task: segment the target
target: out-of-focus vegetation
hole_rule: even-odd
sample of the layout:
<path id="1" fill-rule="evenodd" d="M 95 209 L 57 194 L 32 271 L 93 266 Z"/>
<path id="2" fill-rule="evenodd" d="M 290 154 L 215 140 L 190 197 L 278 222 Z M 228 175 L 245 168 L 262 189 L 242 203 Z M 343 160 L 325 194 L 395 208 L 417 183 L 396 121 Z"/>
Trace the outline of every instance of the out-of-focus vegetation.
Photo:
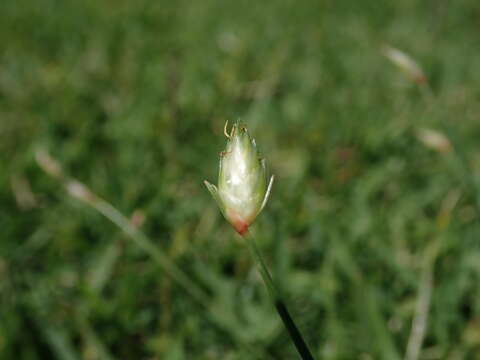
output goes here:
<path id="1" fill-rule="evenodd" d="M 268 297 L 245 246 L 226 223 L 201 182 L 206 179 L 216 182 L 218 153 L 224 145 L 223 126 L 226 119 L 246 121 L 276 178 L 271 199 L 253 229 L 273 272 L 289 299 L 290 309 L 318 359 L 479 359 L 480 349 L 480 101 L 479 1 L 472 1 L 220 1 L 107 1 L 3 0 L 0 10 L 0 359 L 86 359 L 296 359 L 296 355 Z M 43 172 L 34 158 L 37 151 L 48 151 L 65 171 L 132 220 L 131 228 L 138 228 L 152 241 L 146 246 L 102 216 L 95 208 L 65 191 L 62 181 Z M 385 43 L 411 54 L 426 74 L 429 83 L 418 86 L 381 55 Z M 165 254 L 208 298 L 202 303 L 170 275 L 160 259 Z"/>

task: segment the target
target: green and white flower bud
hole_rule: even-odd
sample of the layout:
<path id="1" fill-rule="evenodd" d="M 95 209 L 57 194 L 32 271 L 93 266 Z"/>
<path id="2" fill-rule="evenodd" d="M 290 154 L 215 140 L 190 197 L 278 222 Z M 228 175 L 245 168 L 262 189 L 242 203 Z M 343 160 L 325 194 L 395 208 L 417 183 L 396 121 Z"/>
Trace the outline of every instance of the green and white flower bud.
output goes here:
<path id="1" fill-rule="evenodd" d="M 226 131 L 227 124 L 225 124 L 225 134 L 228 139 L 225 151 L 220 154 L 220 158 L 218 188 L 205 180 L 205 184 L 212 195 L 217 202 L 224 216 L 236 230 L 241 235 L 245 234 L 252 223 L 264 207 L 268 199 L 273 182 L 274 176 L 271 177 L 267 188 L 267 178 L 265 160 L 260 157 L 256 147 L 255 140 L 250 137 L 246 127 L 235 123 L 229 135 Z"/>

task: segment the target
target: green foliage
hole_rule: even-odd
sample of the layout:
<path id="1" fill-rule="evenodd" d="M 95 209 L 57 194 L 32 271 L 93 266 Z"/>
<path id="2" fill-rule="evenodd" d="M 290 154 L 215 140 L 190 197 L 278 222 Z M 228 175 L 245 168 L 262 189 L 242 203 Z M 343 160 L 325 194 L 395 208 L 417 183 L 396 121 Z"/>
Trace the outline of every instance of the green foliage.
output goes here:
<path id="1" fill-rule="evenodd" d="M 476 1 L 308 1 L 109 1 L 3 0 L 0 15 L 0 360 L 189 359 L 295 359 L 295 351 L 282 327 L 246 247 L 222 217 L 203 184 L 203 179 L 216 180 L 218 152 L 224 147 L 223 126 L 226 119 L 246 122 L 276 178 L 270 200 L 253 229 L 274 275 L 289 299 L 289 308 L 318 359 L 402 359 L 411 340 L 411 326 L 421 291 L 432 286 L 421 359 L 477 359 L 480 352 L 480 250 L 478 244 L 480 206 L 479 83 L 478 19 L 480 3 Z M 136 212 L 142 232 L 207 295 L 210 302 L 201 305 L 179 282 L 167 275 L 156 250 L 143 246 L 88 205 L 69 196 L 60 183 L 41 170 L 33 158 L 37 148 L 47 148 L 65 170 L 128 217 Z M 429 96 L 380 55 L 382 44 L 392 45 L 412 55 L 428 76 L 434 97 Z M 453 142 L 451 151 L 436 152 L 419 141 L 418 131 L 425 128 L 441 132 Z"/>

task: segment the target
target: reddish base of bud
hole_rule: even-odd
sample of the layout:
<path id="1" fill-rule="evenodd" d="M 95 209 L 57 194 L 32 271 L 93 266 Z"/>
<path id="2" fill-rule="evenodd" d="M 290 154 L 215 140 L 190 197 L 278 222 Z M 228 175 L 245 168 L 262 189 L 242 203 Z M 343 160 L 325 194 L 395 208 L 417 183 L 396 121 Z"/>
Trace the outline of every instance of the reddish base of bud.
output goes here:
<path id="1" fill-rule="evenodd" d="M 426 84 L 428 79 L 427 78 L 426 76 L 422 75 L 423 76 L 418 76 L 414 78 L 414 80 L 417 84 L 421 85 Z"/>
<path id="2" fill-rule="evenodd" d="M 248 227 L 249 227 L 248 223 L 247 223 L 243 221 L 239 220 L 237 221 L 236 221 L 232 224 L 236 231 L 242 236 L 248 232 Z"/>

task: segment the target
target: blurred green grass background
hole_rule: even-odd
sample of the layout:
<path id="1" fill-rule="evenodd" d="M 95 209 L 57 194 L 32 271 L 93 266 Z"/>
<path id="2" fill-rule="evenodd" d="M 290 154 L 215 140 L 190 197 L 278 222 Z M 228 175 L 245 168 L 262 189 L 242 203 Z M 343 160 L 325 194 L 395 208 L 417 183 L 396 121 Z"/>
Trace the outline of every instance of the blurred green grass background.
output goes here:
<path id="1" fill-rule="evenodd" d="M 241 119 L 247 124 L 276 179 L 270 201 L 253 228 L 273 273 L 288 297 L 289 307 L 318 359 L 480 359 L 480 251 L 479 247 L 480 173 L 480 98 L 479 1 L 469 0 L 355 2 L 346 0 L 257 2 L 249 1 L 106 1 L 5 0 L 0 6 L 0 359 L 108 359 L 296 359 L 297 355 L 278 319 L 245 246 L 226 223 L 202 183 L 205 178 L 216 183 L 218 155 L 224 145 L 223 127 L 225 119 Z M 150 238 L 155 247 L 143 247 L 86 203 L 67 195 L 61 183 L 40 169 L 33 154 L 44 148 L 62 165 L 65 171 L 117 208 Z M 410 53 L 426 72 L 433 95 L 429 96 L 388 61 L 379 50 L 386 43 Z M 206 304 L 200 304 L 156 261 L 160 250 L 209 296 Z M 452 146 L 432 146 L 424 133 L 442 135 Z M 412 331 L 414 318 L 420 324 Z"/>

